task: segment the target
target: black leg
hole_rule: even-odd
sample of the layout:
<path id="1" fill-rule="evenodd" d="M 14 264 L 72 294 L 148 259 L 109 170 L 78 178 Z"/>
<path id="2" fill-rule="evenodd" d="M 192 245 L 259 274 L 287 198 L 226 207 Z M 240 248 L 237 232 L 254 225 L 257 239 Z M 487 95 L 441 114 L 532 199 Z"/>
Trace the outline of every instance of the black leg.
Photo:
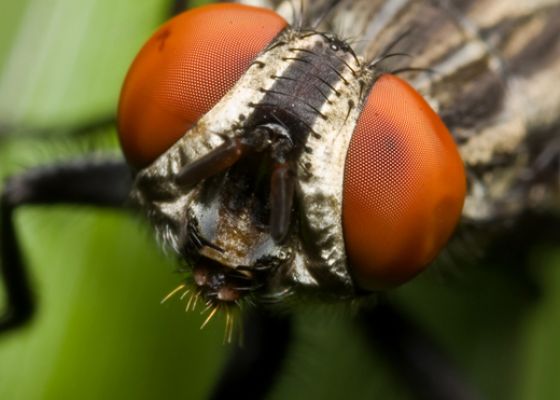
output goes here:
<path id="1" fill-rule="evenodd" d="M 359 316 L 359 322 L 367 335 L 374 351 L 382 352 L 398 374 L 414 392 L 416 398 L 427 400 L 471 400 L 482 398 L 466 380 L 459 370 L 429 336 L 399 310 L 389 303 L 383 302 L 375 306 L 361 309 Z"/>
<path id="2" fill-rule="evenodd" d="M 0 200 L 0 276 L 5 288 L 7 304 L 0 317 L 0 332 L 18 327 L 29 320 L 34 310 L 34 302 L 23 260 L 19 249 L 13 220 L 14 212 L 19 206 L 34 204 L 55 204 L 60 203 L 120 207 L 125 203 L 131 186 L 131 177 L 127 166 L 121 161 L 83 161 L 33 169 L 11 178 L 5 184 Z"/>
<path id="3" fill-rule="evenodd" d="M 86 137 L 97 132 L 106 131 L 115 126 L 116 116 L 109 114 L 91 120 L 82 122 L 74 125 L 63 125 L 47 127 L 27 126 L 15 126 L 3 125 L 0 121 L 0 144 L 3 139 L 14 138 L 25 138 L 27 139 L 32 138 L 42 140 L 51 140 L 55 138 L 63 138 L 67 136 L 78 137 Z"/>
<path id="4" fill-rule="evenodd" d="M 173 16 L 177 15 L 186 10 L 187 6 L 187 0 L 172 0 L 171 2 L 170 11 L 170 15 Z"/>
<path id="5" fill-rule="evenodd" d="M 225 366 L 221 376 L 210 398 L 214 400 L 229 399 L 262 399 L 266 397 L 278 376 L 289 348 L 292 337 L 292 321 L 291 316 L 286 314 L 268 313 L 261 309 L 246 310 L 243 325 L 243 346 L 232 347 L 232 353 Z"/>

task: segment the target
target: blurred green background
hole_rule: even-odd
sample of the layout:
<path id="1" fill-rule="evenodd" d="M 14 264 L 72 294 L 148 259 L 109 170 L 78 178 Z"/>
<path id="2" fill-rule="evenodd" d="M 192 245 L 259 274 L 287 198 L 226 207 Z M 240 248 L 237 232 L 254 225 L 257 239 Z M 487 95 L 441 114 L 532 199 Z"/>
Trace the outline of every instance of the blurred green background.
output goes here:
<path id="1" fill-rule="evenodd" d="M 0 399 L 116 399 L 205 398 L 229 350 L 222 342 L 223 323 L 214 320 L 205 331 L 198 330 L 203 318 L 197 313 L 184 314 L 182 305 L 174 300 L 162 306 L 158 302 L 180 280 L 174 261 L 160 253 L 143 221 L 125 213 L 81 207 L 26 207 L 17 213 L 18 232 L 40 306 L 35 319 L 26 328 L 0 336 Z M 113 126 L 102 127 L 87 135 L 71 135 L 72 127 L 114 116 L 121 82 L 136 51 L 156 27 L 167 18 L 172 3 L 168 0 L 2 0 L 0 18 L 0 179 L 32 166 L 79 157 L 93 152 L 119 155 Z M 538 298 L 528 294 L 524 284 L 506 267 L 491 264 L 461 263 L 434 269 L 417 280 L 389 294 L 429 330 L 488 399 L 560 399 L 560 247 L 537 246 L 531 253 L 531 273 L 543 290 Z M 355 329 L 351 314 L 342 309 L 308 307 L 297 312 L 296 341 L 271 399 L 325 399 L 356 398 L 415 399 L 380 355 L 368 351 L 363 336 Z"/>

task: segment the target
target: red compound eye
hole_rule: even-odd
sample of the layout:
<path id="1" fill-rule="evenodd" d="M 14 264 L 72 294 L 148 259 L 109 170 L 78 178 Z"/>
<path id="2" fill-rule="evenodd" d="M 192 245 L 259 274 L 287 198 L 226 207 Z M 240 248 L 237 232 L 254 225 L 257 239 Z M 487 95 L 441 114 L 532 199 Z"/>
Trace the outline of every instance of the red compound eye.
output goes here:
<path id="1" fill-rule="evenodd" d="M 269 10 L 236 4 L 218 4 L 205 6 L 188 11 L 170 20 L 157 30 L 143 47 L 130 68 L 121 93 L 118 114 L 118 128 L 121 145 L 128 162 L 133 166 L 139 168 L 151 163 L 181 137 L 201 116 L 207 112 L 229 91 L 255 58 L 287 24 L 283 18 Z"/>
<path id="2" fill-rule="evenodd" d="M 432 261 L 449 239 L 458 222 L 462 209 L 466 188 L 466 179 L 463 164 L 451 134 L 437 115 L 417 92 L 404 81 L 392 75 L 383 75 L 375 83 L 369 95 L 350 142 L 345 166 L 342 217 L 346 248 L 352 275 L 360 287 L 369 290 L 382 289 L 400 284 L 413 277 Z"/>

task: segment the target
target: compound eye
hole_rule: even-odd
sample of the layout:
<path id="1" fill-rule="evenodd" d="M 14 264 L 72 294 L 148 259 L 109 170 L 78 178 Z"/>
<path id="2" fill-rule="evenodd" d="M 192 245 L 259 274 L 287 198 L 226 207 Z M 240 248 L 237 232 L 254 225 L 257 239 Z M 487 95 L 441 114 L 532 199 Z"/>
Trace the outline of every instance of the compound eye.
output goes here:
<path id="1" fill-rule="evenodd" d="M 140 168 L 152 162 L 182 137 L 197 120 L 208 111 L 229 91 L 255 58 L 287 25 L 284 19 L 272 11 L 266 9 L 235 4 L 216 4 L 193 9 L 177 16 L 166 23 L 157 30 L 140 51 L 129 70 L 121 94 L 118 113 L 118 130 L 122 149 L 130 165 Z"/>
<path id="2" fill-rule="evenodd" d="M 450 237 L 460 218 L 466 190 L 466 179 L 463 164 L 451 134 L 437 115 L 414 89 L 398 77 L 387 74 L 378 79 L 370 92 L 350 142 L 346 160 L 343 190 L 342 223 L 350 271 L 359 287 L 368 290 L 378 290 L 398 285 L 410 279 L 420 272 L 434 259 Z"/>

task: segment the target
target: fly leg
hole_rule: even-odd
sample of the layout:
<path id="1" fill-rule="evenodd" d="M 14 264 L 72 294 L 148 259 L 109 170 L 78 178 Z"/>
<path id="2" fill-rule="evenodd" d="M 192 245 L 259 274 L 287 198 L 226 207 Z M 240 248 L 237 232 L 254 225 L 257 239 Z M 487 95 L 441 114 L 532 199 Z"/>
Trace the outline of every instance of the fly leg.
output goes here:
<path id="1" fill-rule="evenodd" d="M 174 16 L 179 14 L 186 10 L 188 5 L 188 4 L 187 0 L 171 0 L 170 5 L 169 12 L 170 16 Z"/>
<path id="2" fill-rule="evenodd" d="M 24 261 L 19 247 L 14 220 L 14 216 L 18 207 L 28 205 L 75 204 L 114 207 L 122 207 L 126 200 L 131 186 L 131 177 L 128 167 L 121 161 L 93 161 L 89 160 L 31 169 L 7 180 L 0 197 L 0 278 L 6 294 L 6 304 L 0 314 L 0 332 L 16 328 L 30 320 L 35 308 L 35 304 Z"/>
<path id="3" fill-rule="evenodd" d="M 275 383 L 287 354 L 292 337 L 292 319 L 290 314 L 269 313 L 259 308 L 246 310 L 243 323 L 243 343 L 239 346 L 232 347 L 232 352 L 210 397 L 212 400 L 241 398 L 246 399 L 260 399 L 265 398 Z"/>
<path id="4" fill-rule="evenodd" d="M 481 397 L 465 378 L 461 372 L 437 345 L 419 326 L 391 304 L 384 302 L 370 308 L 363 307 L 359 314 L 358 322 L 364 330 L 374 351 L 383 352 L 398 374 L 414 392 L 414 397 L 425 400 L 471 400 L 480 399 Z"/>

